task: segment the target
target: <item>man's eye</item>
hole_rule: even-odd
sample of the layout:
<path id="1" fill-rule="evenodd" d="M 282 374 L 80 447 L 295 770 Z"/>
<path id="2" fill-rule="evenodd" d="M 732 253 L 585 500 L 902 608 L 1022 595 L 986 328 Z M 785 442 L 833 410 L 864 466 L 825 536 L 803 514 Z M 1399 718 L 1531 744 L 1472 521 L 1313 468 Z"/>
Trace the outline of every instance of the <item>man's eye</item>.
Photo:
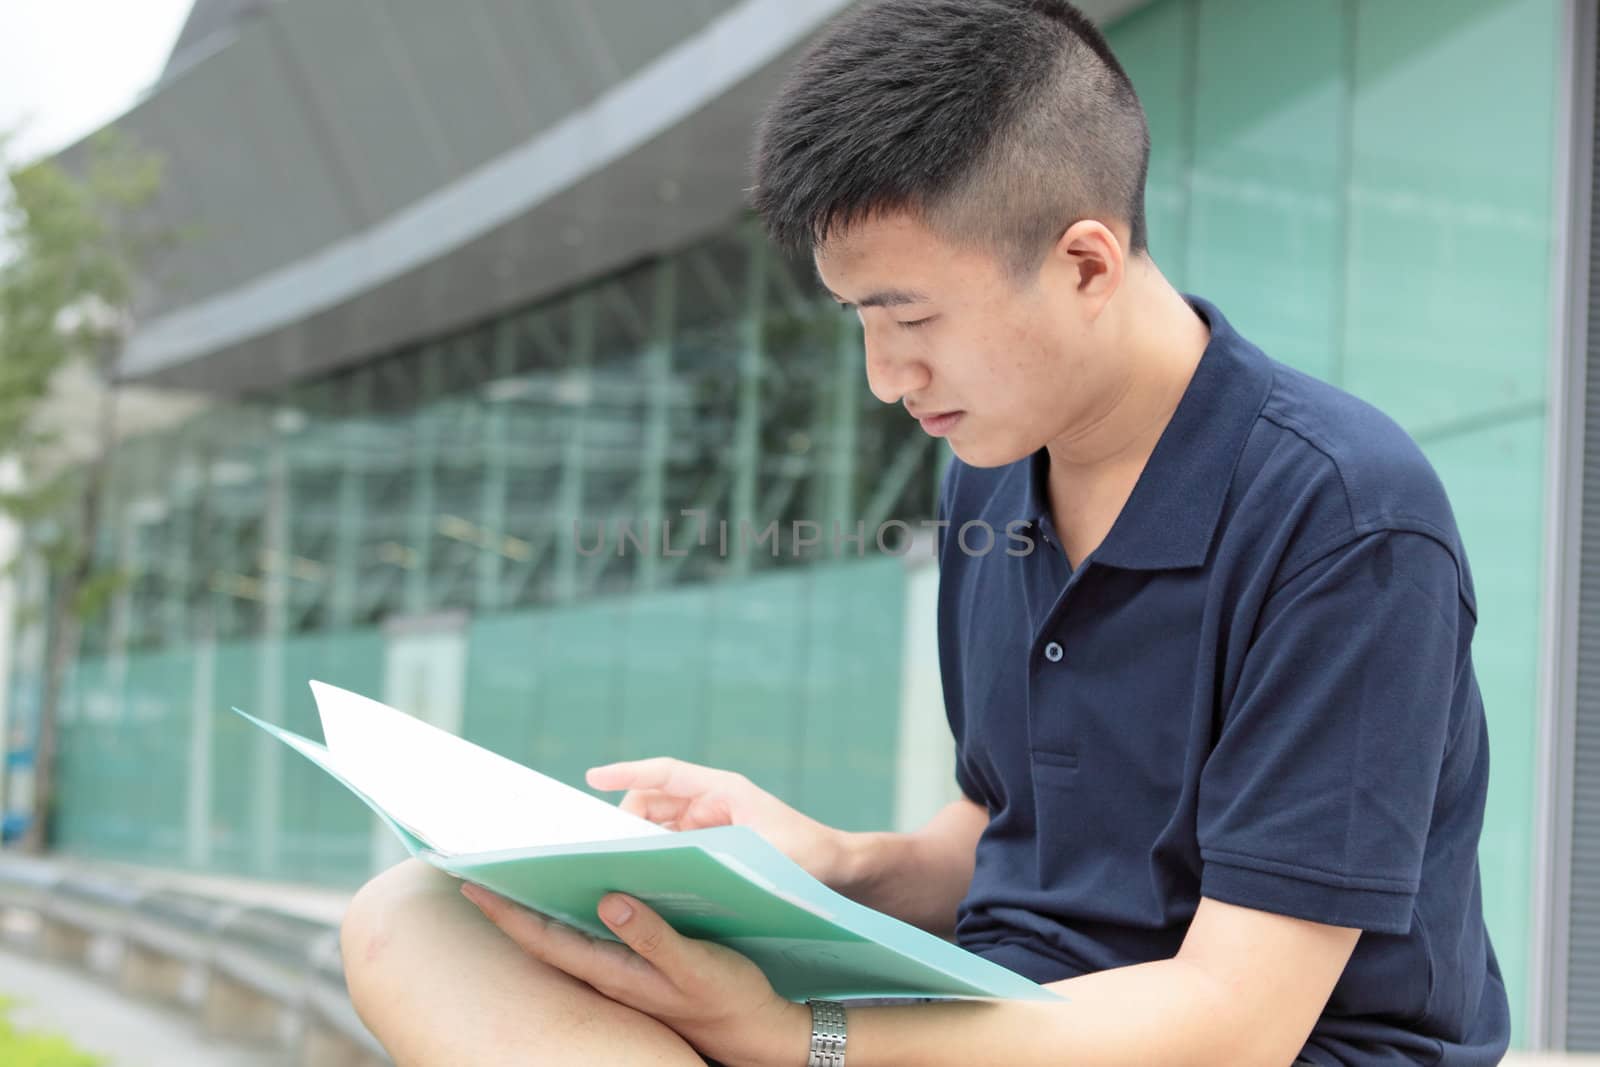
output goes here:
<path id="1" fill-rule="evenodd" d="M 898 325 L 905 328 L 917 328 L 925 325 L 933 320 L 934 316 L 930 316 L 923 319 L 899 322 Z"/>

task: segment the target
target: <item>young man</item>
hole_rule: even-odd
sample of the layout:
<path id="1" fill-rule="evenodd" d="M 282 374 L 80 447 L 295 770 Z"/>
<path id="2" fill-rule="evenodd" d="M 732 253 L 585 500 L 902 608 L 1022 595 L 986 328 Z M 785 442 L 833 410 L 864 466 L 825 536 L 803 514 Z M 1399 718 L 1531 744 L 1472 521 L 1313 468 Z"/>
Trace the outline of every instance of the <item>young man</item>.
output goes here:
<path id="1" fill-rule="evenodd" d="M 673 827 L 750 824 L 840 891 L 961 943 L 1066 995 L 1060 1004 L 915 1004 L 847 1009 L 844 1064 L 1079 1065 L 1496 1064 L 1508 1042 L 1508 1003 L 1481 913 L 1477 859 L 1488 766 L 1485 720 L 1471 664 L 1474 593 L 1443 489 L 1413 442 L 1374 409 L 1267 359 L 1208 302 L 1176 293 L 1147 254 L 1142 203 L 1149 135 L 1135 92 L 1097 30 L 1061 0 L 890 0 L 850 12 L 814 46 L 770 112 L 757 155 L 756 205 L 778 240 L 811 248 L 822 283 L 862 320 L 872 392 L 904 407 L 956 453 L 944 491 L 939 626 L 944 684 L 963 796 L 916 834 L 845 835 L 814 823 L 734 774 L 663 760 L 591 771 L 595 787 L 628 790 L 623 806 Z M 805 1064 L 826 1062 L 810 1008 L 779 1001 L 754 966 L 730 952 L 679 937 L 638 901 L 609 896 L 599 910 L 627 947 L 592 942 L 488 895 L 471 893 L 491 927 L 444 881 L 409 865 L 379 877 L 353 905 L 343 944 L 358 1010 L 401 1063 Z M 1023 534 L 984 553 L 972 523 Z"/>

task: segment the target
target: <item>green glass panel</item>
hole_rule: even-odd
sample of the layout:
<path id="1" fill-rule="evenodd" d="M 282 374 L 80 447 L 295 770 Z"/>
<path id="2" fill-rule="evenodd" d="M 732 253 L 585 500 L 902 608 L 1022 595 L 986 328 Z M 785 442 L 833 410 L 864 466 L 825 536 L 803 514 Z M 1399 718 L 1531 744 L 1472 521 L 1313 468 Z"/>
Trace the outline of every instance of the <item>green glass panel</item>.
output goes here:
<path id="1" fill-rule="evenodd" d="M 739 771 L 820 819 L 851 828 L 885 827 L 892 819 L 904 563 L 891 558 L 814 567 L 742 581 L 678 588 L 577 607 L 474 621 L 470 634 L 465 733 L 470 739 L 576 785 L 595 762 L 666 755 Z"/>
<path id="2" fill-rule="evenodd" d="M 124 717 L 119 740 L 119 795 L 113 798 L 112 810 L 135 823 L 129 838 L 136 842 L 131 859 L 155 865 L 178 865 L 186 862 L 189 750 L 193 657 L 186 651 L 130 654 L 125 664 Z"/>
<path id="3" fill-rule="evenodd" d="M 537 676 L 538 731 L 534 766 L 570 784 L 581 785 L 587 768 L 622 757 L 623 745 L 619 735 L 621 689 L 628 651 L 622 644 L 624 608 L 620 598 L 609 599 L 539 614 L 534 649 L 525 661 Z"/>
<path id="4" fill-rule="evenodd" d="M 1344 384 L 1385 409 L 1416 434 L 1490 413 L 1543 409 L 1549 346 L 1557 14 L 1556 0 L 1365 0 L 1358 7 L 1350 191 L 1346 376 Z"/>
<path id="5" fill-rule="evenodd" d="M 1325 379 L 1335 379 L 1343 196 L 1340 157 L 1343 105 L 1344 5 L 1337 0 L 1308 0 L 1289 5 L 1277 0 L 1201 4 L 1198 22 L 1194 146 L 1187 261 L 1181 276 L 1221 307 L 1236 327 L 1274 357 Z M 1249 75 L 1240 76 L 1241 57 L 1248 57 Z M 1180 266 L 1157 257 L 1162 268 Z"/>
<path id="6" fill-rule="evenodd" d="M 84 846 L 87 829 L 86 820 L 91 815 L 96 782 L 91 749 L 93 738 L 80 700 L 85 672 L 99 662 L 98 658 L 80 657 L 68 670 L 68 681 L 59 699 L 57 768 L 57 810 L 52 830 L 57 847 L 65 851 L 80 851 Z"/>
<path id="7" fill-rule="evenodd" d="M 227 709 L 236 706 L 253 713 L 259 687 L 260 651 L 255 642 L 241 640 L 218 643 L 214 652 L 213 708 L 209 824 L 209 853 L 211 866 L 220 871 L 243 874 L 252 871 L 253 812 L 256 789 L 256 770 L 261 764 L 260 751 L 276 742 Z"/>
<path id="8" fill-rule="evenodd" d="M 1137 90 L 1147 117 L 1152 145 L 1146 192 L 1146 207 L 1150 252 L 1176 286 L 1187 285 L 1183 270 L 1187 255 L 1188 167 L 1191 148 L 1192 50 L 1185 38 L 1191 31 L 1192 3 L 1170 0 L 1139 9 L 1116 23 L 1108 31 L 1109 41 Z"/>
<path id="9" fill-rule="evenodd" d="M 906 563 L 897 557 L 868 562 L 814 567 L 809 575 L 806 654 L 800 681 L 805 697 L 804 729 L 800 745 L 800 784 L 795 801 L 802 811 L 827 824 L 850 830 L 886 829 L 892 826 L 899 723 Z"/>
<path id="10" fill-rule="evenodd" d="M 535 636 L 542 630 L 536 617 L 527 613 L 512 613 L 473 619 L 468 632 L 468 653 L 463 714 L 463 737 L 525 765 L 538 767 L 536 745 L 542 653 Z"/>
<path id="11" fill-rule="evenodd" d="M 724 583 L 712 586 L 712 618 L 708 634 L 710 670 L 700 747 L 703 763 L 741 773 L 763 788 L 793 803 L 799 782 L 799 741 L 803 727 L 804 695 L 800 687 L 808 604 L 805 587 L 810 571 L 787 574 L 771 574 L 736 583 Z"/>
<path id="12" fill-rule="evenodd" d="M 663 593 L 641 594 L 625 601 L 624 639 L 627 652 L 622 690 L 620 757 L 631 759 L 665 755 L 694 761 L 706 723 L 705 697 L 710 666 L 708 634 L 718 621 L 711 615 L 715 597 L 704 584 Z"/>
<path id="13" fill-rule="evenodd" d="M 135 853 L 140 845 L 137 816 L 125 808 L 131 779 L 136 769 L 122 743 L 129 725 L 124 719 L 124 703 L 119 674 L 105 657 L 82 658 L 70 669 L 61 697 L 61 715 L 58 744 L 62 784 L 56 799 L 57 810 L 53 829 L 62 851 L 124 859 Z"/>

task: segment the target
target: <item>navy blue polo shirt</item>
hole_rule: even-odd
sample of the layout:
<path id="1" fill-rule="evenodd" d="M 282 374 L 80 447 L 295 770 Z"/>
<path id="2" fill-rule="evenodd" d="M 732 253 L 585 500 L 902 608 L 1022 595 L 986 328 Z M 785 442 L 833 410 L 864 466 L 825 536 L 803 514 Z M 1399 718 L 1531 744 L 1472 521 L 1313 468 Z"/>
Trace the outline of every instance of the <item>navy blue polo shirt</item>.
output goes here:
<path id="1" fill-rule="evenodd" d="M 1073 570 L 1051 525 L 1045 453 L 992 470 L 952 462 L 942 496 L 939 610 L 940 667 L 963 793 L 990 811 L 956 933 L 962 945 L 1040 982 L 1175 956 L 1201 897 L 1364 931 L 1302 1055 L 1322 1065 L 1434 1064 L 1462 1067 L 1497 1064 L 1509 1041 L 1509 1004 L 1482 914 L 1477 856 L 1489 767 L 1486 721 L 1470 655 L 1476 609 L 1470 575 L 1446 493 L 1420 450 L 1397 425 L 1366 403 L 1273 361 L 1233 330 L 1211 303 L 1188 297 L 1212 331 L 1194 377 L 1106 540 Z"/>

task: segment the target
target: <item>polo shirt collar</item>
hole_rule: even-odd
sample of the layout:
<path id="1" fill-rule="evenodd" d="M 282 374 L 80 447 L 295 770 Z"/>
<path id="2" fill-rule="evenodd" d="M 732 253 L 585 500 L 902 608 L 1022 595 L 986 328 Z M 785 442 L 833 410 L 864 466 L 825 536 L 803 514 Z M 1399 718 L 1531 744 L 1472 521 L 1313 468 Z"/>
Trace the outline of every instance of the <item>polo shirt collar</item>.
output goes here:
<path id="1" fill-rule="evenodd" d="M 1186 293 L 1185 298 L 1209 325 L 1211 336 L 1188 387 L 1110 532 L 1089 558 L 1097 564 L 1133 570 L 1161 570 L 1201 566 L 1205 564 L 1238 459 L 1271 388 L 1273 371 L 1265 355 L 1236 333 L 1214 304 Z M 1029 520 L 1036 522 L 1049 513 L 1047 485 L 1048 455 L 1042 448 L 1028 460 L 1026 503 Z"/>

